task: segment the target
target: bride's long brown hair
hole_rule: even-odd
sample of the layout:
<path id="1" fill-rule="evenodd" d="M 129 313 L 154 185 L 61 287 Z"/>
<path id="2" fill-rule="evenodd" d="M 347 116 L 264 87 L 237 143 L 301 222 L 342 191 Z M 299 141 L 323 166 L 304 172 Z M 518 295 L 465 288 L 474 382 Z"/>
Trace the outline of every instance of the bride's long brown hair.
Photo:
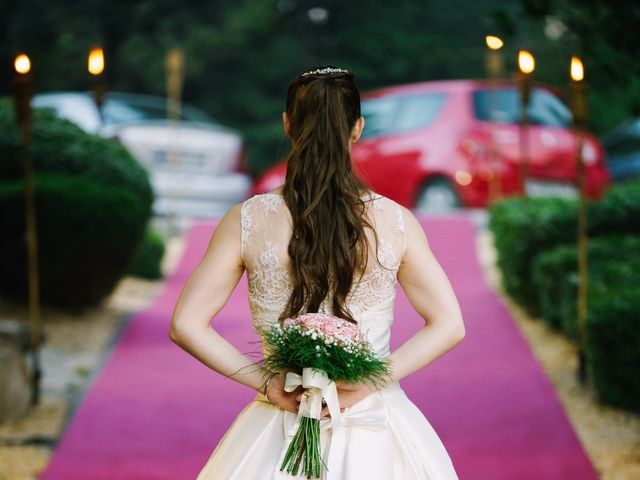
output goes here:
<path id="1" fill-rule="evenodd" d="M 375 236 L 377 252 L 378 236 L 364 213 L 366 205 L 361 196 L 369 190 L 355 175 L 352 169 L 350 150 L 350 135 L 360 115 L 360 97 L 353 74 L 349 72 L 300 74 L 288 87 L 286 108 L 292 145 L 287 161 L 287 171 L 283 191 L 283 197 L 292 215 L 293 233 L 288 248 L 292 266 L 294 288 L 280 320 L 304 313 L 317 312 L 328 293 L 332 299 L 332 314 L 356 323 L 345 304 L 356 273 L 364 274 L 368 259 L 368 241 L 364 227 L 371 228 Z"/>

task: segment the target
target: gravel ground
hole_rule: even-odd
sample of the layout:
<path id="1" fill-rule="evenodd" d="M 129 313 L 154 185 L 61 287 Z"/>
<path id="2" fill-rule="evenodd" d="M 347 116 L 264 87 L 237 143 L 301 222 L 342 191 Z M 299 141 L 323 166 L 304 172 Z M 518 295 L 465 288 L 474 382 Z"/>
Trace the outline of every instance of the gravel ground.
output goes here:
<path id="1" fill-rule="evenodd" d="M 55 309 L 45 308 L 42 313 L 46 342 L 41 351 L 42 376 L 41 389 L 41 402 L 19 420 L 0 424 L 0 480 L 35 480 L 46 466 L 58 438 L 80 402 L 85 391 L 100 370 L 108 354 L 131 315 L 148 305 L 160 292 L 163 282 L 142 280 L 134 277 L 124 277 L 111 296 L 98 306 L 78 315 Z M 183 240 L 178 236 L 168 241 L 162 269 L 165 273 L 172 271 L 182 252 Z M 27 320 L 27 309 L 0 298 L 0 318 Z"/>
<path id="2" fill-rule="evenodd" d="M 513 315 L 520 329 L 532 348 L 533 352 L 552 382 L 568 416 L 584 447 L 599 473 L 602 480 L 633 480 L 640 479 L 640 414 L 622 411 L 599 403 L 594 391 L 588 384 L 584 386 L 577 380 L 577 350 L 574 344 L 561 334 L 551 329 L 540 319 L 532 318 L 505 294 L 500 283 L 500 272 L 495 266 L 495 252 L 491 232 L 482 229 L 477 237 L 477 249 L 487 280 Z"/>
<path id="3" fill-rule="evenodd" d="M 99 371 L 108 353 L 131 314 L 145 307 L 160 291 L 163 282 L 125 277 L 104 305 L 90 310 L 79 316 L 47 308 L 43 312 L 47 342 L 42 351 L 43 377 L 41 403 L 20 420 L 0 425 L 0 480 L 33 480 L 45 468 L 56 442 L 92 380 Z M 579 384 L 576 378 L 576 353 L 574 345 L 559 334 L 547 328 L 542 321 L 530 317 L 505 295 L 500 285 L 500 272 L 494 267 L 495 253 L 490 232 L 481 228 L 477 237 L 478 253 L 488 281 L 513 314 L 518 325 L 553 384 L 576 431 L 603 480 L 630 480 L 640 478 L 640 415 L 622 411 L 599 404 L 593 390 Z M 170 272 L 175 266 L 184 246 L 181 237 L 174 237 L 168 243 L 162 271 Z M 27 311 L 0 299 L 0 318 L 26 319 Z"/>

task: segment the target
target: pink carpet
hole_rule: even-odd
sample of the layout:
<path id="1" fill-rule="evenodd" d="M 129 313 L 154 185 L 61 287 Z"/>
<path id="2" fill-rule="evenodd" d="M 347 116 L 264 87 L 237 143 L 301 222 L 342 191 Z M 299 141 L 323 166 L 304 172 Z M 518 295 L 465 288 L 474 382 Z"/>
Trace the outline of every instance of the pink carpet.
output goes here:
<path id="1" fill-rule="evenodd" d="M 594 479 L 598 477 L 566 417 L 554 391 L 500 299 L 488 288 L 475 255 L 473 223 L 467 217 L 428 219 L 422 222 L 433 249 L 448 275 L 460 300 L 468 333 L 463 343 L 428 367 L 401 382 L 410 397 L 425 414 L 444 441 L 461 479 L 503 480 Z M 171 312 L 184 282 L 201 257 L 214 225 L 201 223 L 189 230 L 185 252 L 176 271 L 168 278 L 165 288 L 150 307 L 134 315 L 74 415 L 41 480 L 112 480 L 193 479 L 239 411 L 256 396 L 254 392 L 209 370 L 172 343 L 167 336 Z M 223 310 L 213 321 L 213 326 L 243 352 L 254 350 L 256 337 L 252 329 L 247 301 L 246 281 L 244 277 Z M 393 332 L 392 350 L 422 326 L 422 322 L 399 288 Z"/>

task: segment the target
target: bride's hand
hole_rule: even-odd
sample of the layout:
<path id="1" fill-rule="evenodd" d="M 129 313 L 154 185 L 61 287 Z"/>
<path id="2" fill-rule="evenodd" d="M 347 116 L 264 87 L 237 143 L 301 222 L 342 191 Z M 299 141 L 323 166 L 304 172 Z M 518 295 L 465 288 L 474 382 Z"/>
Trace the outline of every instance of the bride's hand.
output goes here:
<path id="1" fill-rule="evenodd" d="M 268 399 L 277 406 L 283 409 L 297 414 L 298 410 L 298 403 L 296 400 L 296 395 L 299 395 L 303 390 L 301 386 L 292 392 L 285 392 L 284 387 L 286 372 L 280 372 L 271 379 L 267 391 Z"/>
<path id="2" fill-rule="evenodd" d="M 339 402 L 340 410 L 342 413 L 347 408 L 353 405 L 375 391 L 375 387 L 368 383 L 354 383 L 342 381 L 337 381 L 336 384 Z M 325 404 L 321 412 L 321 418 L 330 417 L 328 407 Z M 296 400 L 299 404 L 301 397 L 301 393 L 297 393 Z"/>

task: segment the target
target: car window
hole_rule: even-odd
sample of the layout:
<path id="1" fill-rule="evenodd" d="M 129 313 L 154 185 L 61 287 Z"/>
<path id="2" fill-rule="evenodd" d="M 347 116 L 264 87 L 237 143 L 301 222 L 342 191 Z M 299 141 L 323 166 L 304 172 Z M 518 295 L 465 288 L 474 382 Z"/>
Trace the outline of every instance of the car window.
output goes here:
<path id="1" fill-rule="evenodd" d="M 362 135 L 363 138 L 368 138 L 405 132 L 425 127 L 431 124 L 441 110 L 446 97 L 443 92 L 414 95 L 406 95 L 395 97 L 388 97 L 366 100 L 362 104 L 362 114 L 365 119 L 365 128 Z"/>
<path id="2" fill-rule="evenodd" d="M 514 88 L 502 88 L 496 90 L 494 100 L 490 90 L 477 90 L 473 92 L 473 103 L 475 118 L 484 121 L 490 120 L 490 109 L 494 101 L 494 119 L 500 123 L 518 123 L 520 119 L 520 99 L 519 92 Z M 559 99 L 549 92 L 543 89 L 534 88 L 531 93 L 530 101 L 527 111 L 529 122 L 533 124 L 563 127 L 570 125 L 571 121 L 571 114 L 569 108 Z"/>
<path id="3" fill-rule="evenodd" d="M 92 99 L 79 96 L 75 97 L 54 94 L 52 95 L 36 96 L 33 100 L 33 104 L 34 108 L 49 108 L 53 110 L 58 117 L 66 119 L 74 123 L 84 130 L 90 132 L 96 132 L 100 125 L 100 121 L 97 109 Z"/>
<path id="4" fill-rule="evenodd" d="M 397 114 L 398 104 L 395 98 L 381 98 L 362 102 L 361 108 L 363 116 L 365 120 L 365 126 L 361 136 L 363 138 L 375 137 L 389 134 L 392 130 L 393 123 Z"/>
<path id="5" fill-rule="evenodd" d="M 617 129 L 605 136 L 602 140 L 607 152 L 611 155 L 626 155 L 640 152 L 640 121 L 636 121 L 628 123 L 629 124 Z"/>
<path id="6" fill-rule="evenodd" d="M 114 124 L 150 120 L 163 120 L 168 118 L 166 103 L 162 100 L 143 100 L 116 98 L 107 98 L 102 108 L 105 122 L 109 124 Z M 181 113 L 181 120 L 205 122 L 211 122 L 211 120 L 207 115 L 195 108 L 187 105 L 183 105 Z"/>
<path id="7" fill-rule="evenodd" d="M 115 124 L 139 121 L 149 118 L 166 118 L 166 113 L 161 117 L 157 114 L 150 116 L 145 114 L 145 112 L 131 106 L 122 101 L 118 100 L 108 99 L 104 103 L 102 107 L 102 112 L 105 123 L 110 124 Z"/>
<path id="8" fill-rule="evenodd" d="M 549 92 L 542 89 L 534 89 L 531 96 L 531 100 L 528 111 L 530 122 L 535 124 L 552 126 L 565 127 L 571 125 L 572 117 L 569 108 L 559 99 Z"/>

